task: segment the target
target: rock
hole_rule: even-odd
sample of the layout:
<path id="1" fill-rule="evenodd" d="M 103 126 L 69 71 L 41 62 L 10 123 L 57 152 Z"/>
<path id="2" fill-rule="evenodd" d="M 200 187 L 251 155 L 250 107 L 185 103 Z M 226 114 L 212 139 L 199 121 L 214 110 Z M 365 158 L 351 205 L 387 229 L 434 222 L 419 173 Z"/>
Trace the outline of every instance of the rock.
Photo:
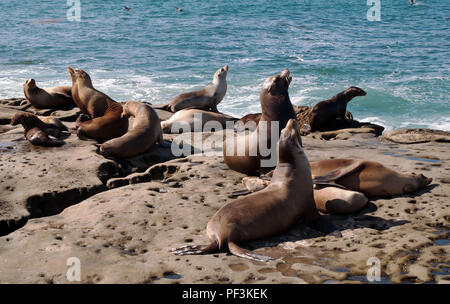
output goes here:
<path id="1" fill-rule="evenodd" d="M 428 129 L 415 128 L 417 129 L 402 129 L 390 131 L 386 132 L 383 138 L 396 143 L 409 144 L 421 143 L 432 142 L 450 142 L 450 133 L 445 131 Z"/>

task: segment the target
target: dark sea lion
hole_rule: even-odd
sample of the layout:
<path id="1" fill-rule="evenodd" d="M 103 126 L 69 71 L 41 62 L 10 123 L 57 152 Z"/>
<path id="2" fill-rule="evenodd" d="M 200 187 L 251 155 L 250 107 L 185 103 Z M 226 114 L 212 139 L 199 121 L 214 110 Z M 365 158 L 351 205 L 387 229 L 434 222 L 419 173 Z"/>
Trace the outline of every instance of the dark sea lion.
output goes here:
<path id="1" fill-rule="evenodd" d="M 100 146 L 100 153 L 110 156 L 121 158 L 126 158 L 135 156 L 143 153 L 152 147 L 157 142 L 161 144 L 163 143 L 162 130 L 161 132 L 160 120 L 157 114 L 149 105 L 136 101 L 128 101 L 123 107 L 122 117 L 134 116 L 134 120 L 133 127 L 125 134 L 120 137 L 107 141 Z"/>
<path id="2" fill-rule="evenodd" d="M 196 109 L 184 109 L 179 111 L 172 115 L 170 119 L 161 122 L 161 127 L 164 133 L 180 133 L 179 130 L 180 127 L 184 129 L 184 131 L 195 132 L 202 132 L 204 127 L 206 123 L 211 122 L 217 122 L 217 125 L 222 127 L 224 130 L 226 127 L 226 123 L 229 121 L 233 122 L 237 121 L 237 118 L 218 112 L 214 112 Z M 196 131 L 195 127 L 199 127 L 200 129 Z"/>
<path id="3" fill-rule="evenodd" d="M 418 190 L 428 185 L 432 182 L 432 178 L 426 178 L 423 174 L 409 173 L 399 173 L 386 167 L 380 163 L 369 161 L 353 159 L 331 159 L 319 161 L 311 162 L 311 170 L 314 181 L 319 182 L 333 182 L 354 191 L 360 192 L 369 197 L 380 196 L 392 196 L 410 193 Z"/>
<path id="4" fill-rule="evenodd" d="M 78 135 L 94 139 L 107 140 L 121 136 L 127 132 L 128 128 L 128 119 L 121 116 L 122 112 L 122 108 L 121 104 L 113 100 L 105 94 L 95 89 L 92 84 L 91 78 L 85 71 L 68 67 L 68 72 L 72 79 L 72 95 L 75 103 L 84 115 L 80 116 L 77 121 L 78 131 Z"/>
<path id="5" fill-rule="evenodd" d="M 34 79 L 27 79 L 24 85 L 24 94 L 28 101 L 35 107 L 40 109 L 55 108 L 60 108 L 71 107 L 75 106 L 72 96 L 70 86 L 60 86 L 49 88 L 41 88 L 37 87 Z"/>
<path id="6" fill-rule="evenodd" d="M 16 125 L 21 124 L 24 129 L 24 135 L 26 139 L 34 145 L 38 146 L 51 147 L 57 147 L 61 146 L 65 144 L 65 142 L 56 138 L 60 136 L 61 130 L 52 124 L 48 124 L 40 120 L 38 117 L 31 113 L 23 112 L 19 112 L 14 115 L 11 121 L 11 125 Z"/>
<path id="7" fill-rule="evenodd" d="M 237 199 L 220 208 L 207 224 L 207 234 L 211 242 L 210 245 L 186 246 L 170 250 L 177 255 L 196 254 L 203 254 L 215 252 L 228 248 L 231 253 L 237 256 L 257 261 L 269 261 L 270 257 L 258 255 L 238 246 L 238 243 L 263 238 L 282 233 L 289 229 L 296 221 L 301 220 L 308 224 L 316 225 L 328 232 L 334 231 L 334 227 L 330 223 L 325 223 L 315 207 L 313 192 L 313 185 L 308 160 L 302 148 L 300 133 L 297 121 L 291 118 L 282 132 L 278 144 L 278 162 L 270 184 L 263 190 Z"/>
<path id="8" fill-rule="evenodd" d="M 346 109 L 347 103 L 357 96 L 365 96 L 366 92 L 360 88 L 352 86 L 329 99 L 318 103 L 313 107 L 309 115 L 309 123 L 311 132 L 318 131 L 326 131 L 332 129 L 333 123 L 337 118 L 341 118 L 342 121 L 346 121 Z"/>
<path id="9" fill-rule="evenodd" d="M 217 70 L 214 75 L 212 83 L 198 91 L 184 93 L 175 97 L 166 105 L 160 107 L 156 106 L 153 108 L 158 109 L 163 109 L 174 112 L 184 109 L 196 109 L 211 110 L 218 113 L 217 106 L 225 96 L 227 89 L 227 83 L 226 79 L 228 70 L 228 65 L 225 66 Z"/>
<path id="10" fill-rule="evenodd" d="M 285 126 L 289 119 L 297 119 L 287 91 L 292 80 L 289 70 L 286 69 L 277 75 L 267 78 L 260 92 L 260 100 L 262 112 L 257 129 L 249 134 L 243 134 L 224 139 L 223 150 L 224 160 L 230 169 L 249 175 L 258 175 L 273 169 L 276 163 L 276 151 L 275 146 L 271 144 L 276 142 L 277 138 L 272 138 L 272 135 L 279 136 L 280 132 Z M 272 134 L 272 122 L 277 123 L 279 127 L 277 134 Z M 261 146 L 270 150 L 269 155 L 262 155 Z M 275 163 L 272 166 L 272 161 L 263 164 L 261 160 L 275 159 Z M 242 152 L 238 150 L 242 148 Z"/>

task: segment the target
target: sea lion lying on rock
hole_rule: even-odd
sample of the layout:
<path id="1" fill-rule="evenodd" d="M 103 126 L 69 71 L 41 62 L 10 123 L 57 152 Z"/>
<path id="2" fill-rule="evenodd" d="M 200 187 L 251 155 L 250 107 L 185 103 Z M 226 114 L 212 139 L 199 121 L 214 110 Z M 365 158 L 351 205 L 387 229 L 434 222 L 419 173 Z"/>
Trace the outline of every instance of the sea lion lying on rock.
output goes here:
<path id="1" fill-rule="evenodd" d="M 200 90 L 181 94 L 172 99 L 167 105 L 161 106 L 155 106 L 155 109 L 162 109 L 173 112 L 176 112 L 183 109 L 196 109 L 211 110 L 218 113 L 217 106 L 225 96 L 227 89 L 227 83 L 226 78 L 228 70 L 228 65 L 226 65 L 216 71 L 213 77 L 213 82 Z"/>
<path id="2" fill-rule="evenodd" d="M 313 185 L 308 160 L 302 148 L 300 133 L 297 121 L 291 118 L 282 132 L 278 144 L 278 162 L 269 185 L 265 189 L 234 200 L 219 209 L 207 225 L 207 234 L 211 241 L 210 245 L 188 246 L 173 249 L 170 251 L 178 255 L 211 253 L 226 249 L 237 256 L 257 261 L 270 261 L 270 257 L 259 255 L 238 246 L 238 243 L 262 238 L 282 233 L 289 229 L 296 221 L 301 220 L 325 232 L 334 232 L 339 235 L 332 224 L 326 222 L 316 209 L 313 194 Z"/>
<path id="3" fill-rule="evenodd" d="M 16 125 L 21 124 L 24 129 L 24 135 L 26 139 L 34 145 L 38 146 L 51 147 L 57 147 L 61 146 L 66 143 L 62 140 L 57 139 L 57 137 L 60 137 L 62 131 L 67 131 L 67 129 L 58 119 L 54 117 L 49 120 L 53 123 L 46 123 L 41 120 L 35 115 L 31 113 L 25 112 L 19 112 L 14 115 L 11 121 L 11 125 Z"/>
<path id="4" fill-rule="evenodd" d="M 134 116 L 134 120 L 133 127 L 125 134 L 120 137 L 112 139 L 100 145 L 100 153 L 111 156 L 121 158 L 129 158 L 143 153 L 152 147 L 157 142 L 161 144 L 163 143 L 163 138 L 159 118 L 156 112 L 149 105 L 135 101 L 128 101 L 123 107 L 122 117 Z"/>
<path id="5" fill-rule="evenodd" d="M 71 86 L 60 86 L 49 88 L 38 88 L 34 79 L 27 79 L 24 85 L 24 94 L 28 101 L 35 107 L 39 109 L 58 108 L 70 107 L 74 107 L 75 105 L 71 92 Z"/>

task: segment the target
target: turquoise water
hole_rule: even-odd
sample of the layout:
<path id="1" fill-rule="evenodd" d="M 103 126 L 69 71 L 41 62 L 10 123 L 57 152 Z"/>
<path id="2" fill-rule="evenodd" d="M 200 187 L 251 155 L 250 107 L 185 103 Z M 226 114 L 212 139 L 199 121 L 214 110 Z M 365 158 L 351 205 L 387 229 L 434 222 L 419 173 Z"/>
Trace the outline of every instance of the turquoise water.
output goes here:
<path id="1" fill-rule="evenodd" d="M 422 0 L 411 6 L 408 0 L 381 0 L 381 22 L 369 22 L 366 17 L 368 6 L 365 0 L 350 0 L 218 1 L 119 1 L 81 0 L 81 22 L 70 22 L 66 20 L 67 9 L 66 0 L 39 1 L 33 0 L 12 1 L 0 0 L 0 98 L 23 96 L 23 83 L 28 78 L 35 78 L 39 86 L 45 87 L 72 83 L 66 71 L 68 65 L 86 70 L 93 77 L 94 86 L 119 101 L 134 99 L 157 103 L 165 103 L 174 96 L 187 90 L 196 89 L 210 82 L 215 69 L 226 64 L 230 67 L 228 78 L 228 92 L 219 107 L 220 111 L 238 116 L 259 110 L 259 90 L 265 78 L 277 73 L 286 67 L 290 69 L 293 77 L 290 92 L 292 102 L 297 105 L 312 105 L 352 85 L 361 87 L 368 92 L 367 96 L 354 99 L 347 107 L 357 119 L 381 124 L 388 129 L 407 127 L 427 127 L 450 131 L 450 109 L 448 96 L 450 85 L 450 0 Z M 180 6 L 184 12 L 176 12 L 174 5 Z M 125 4 L 132 9 L 128 12 L 122 9 Z M 58 22 L 40 22 L 55 18 Z"/>

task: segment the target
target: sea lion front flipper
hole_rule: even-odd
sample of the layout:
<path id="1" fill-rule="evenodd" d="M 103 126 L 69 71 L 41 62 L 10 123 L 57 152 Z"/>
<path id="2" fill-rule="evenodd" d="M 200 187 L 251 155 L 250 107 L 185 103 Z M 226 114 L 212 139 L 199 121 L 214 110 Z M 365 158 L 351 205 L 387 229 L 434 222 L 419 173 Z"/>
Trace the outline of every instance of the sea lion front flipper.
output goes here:
<path id="1" fill-rule="evenodd" d="M 204 254 L 216 252 L 218 251 L 218 246 L 217 242 L 213 242 L 208 245 L 189 245 L 170 249 L 169 252 L 171 252 L 175 254 L 176 255 L 187 255 Z"/>
<path id="2" fill-rule="evenodd" d="M 313 178 L 313 183 L 320 184 L 318 183 L 329 182 L 333 182 L 345 176 L 358 170 L 362 170 L 363 168 L 363 163 L 362 161 L 358 161 L 354 163 L 342 168 L 336 169 L 324 175 Z"/>
<path id="3" fill-rule="evenodd" d="M 342 237 L 341 233 L 333 223 L 325 217 L 321 215 L 318 219 L 310 223 L 308 226 L 313 229 L 319 231 L 328 235 L 331 235 L 337 237 Z"/>
<path id="4" fill-rule="evenodd" d="M 228 242 L 228 246 L 230 253 L 237 256 L 255 261 L 262 262 L 267 262 L 273 260 L 274 260 L 274 258 L 267 256 L 256 254 L 246 249 L 240 247 L 236 244 L 232 242 Z"/>

